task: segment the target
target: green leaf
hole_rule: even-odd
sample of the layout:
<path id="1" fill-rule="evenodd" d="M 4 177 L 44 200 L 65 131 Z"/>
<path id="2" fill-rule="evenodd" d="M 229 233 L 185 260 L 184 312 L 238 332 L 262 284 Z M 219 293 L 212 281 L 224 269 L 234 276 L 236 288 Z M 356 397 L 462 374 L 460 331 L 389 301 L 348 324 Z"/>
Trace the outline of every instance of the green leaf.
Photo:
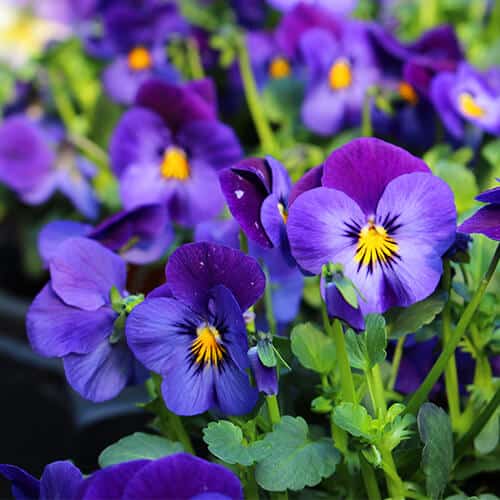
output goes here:
<path id="1" fill-rule="evenodd" d="M 295 491 L 301 490 L 307 486 L 314 486 L 320 483 L 322 479 L 331 476 L 340 460 L 340 455 L 330 439 L 324 438 L 314 441 L 310 439 L 307 424 L 301 417 L 284 416 L 279 423 L 274 426 L 274 430 L 264 438 L 263 443 L 267 448 L 267 456 L 258 462 L 256 469 L 256 480 L 261 487 L 268 491 L 283 491 L 287 489 Z"/>
<path id="2" fill-rule="evenodd" d="M 351 281 L 351 280 L 343 276 L 334 281 L 334 286 L 336 286 L 338 290 L 346 302 L 352 307 L 356 309 L 358 308 L 358 299 L 356 289 Z"/>
<path id="3" fill-rule="evenodd" d="M 296 325 L 291 334 L 291 346 L 293 354 L 295 355 L 303 366 L 319 373 L 326 374 L 332 371 L 335 365 L 335 348 L 332 340 L 310 323 Z"/>
<path id="4" fill-rule="evenodd" d="M 496 411 L 481 431 L 474 440 L 474 447 L 480 455 L 485 455 L 490 453 L 496 449 L 498 445 L 499 441 L 500 414 Z"/>
<path id="5" fill-rule="evenodd" d="M 270 120 L 277 123 L 284 123 L 294 118 L 299 112 L 303 96 L 303 84 L 296 78 L 271 79 L 264 89 L 262 96 L 263 109 Z"/>
<path id="6" fill-rule="evenodd" d="M 267 340 L 262 340 L 257 343 L 257 350 L 258 356 L 263 365 L 267 367 L 274 367 L 277 365 L 277 361 L 275 351 L 271 342 Z"/>
<path id="7" fill-rule="evenodd" d="M 120 463 L 141 459 L 149 459 L 153 460 L 184 451 L 182 446 L 179 442 L 174 442 L 162 437 L 138 432 L 121 439 L 117 442 L 105 449 L 99 456 L 99 464 L 101 468 Z"/>
<path id="8" fill-rule="evenodd" d="M 407 308 L 392 308 L 385 314 L 388 330 L 387 330 L 389 338 L 397 338 L 407 334 L 415 332 L 425 325 L 431 323 L 444 307 L 448 298 L 445 292 L 438 291 L 425 300 L 418 302 Z"/>
<path id="9" fill-rule="evenodd" d="M 418 428 L 421 439 L 425 445 L 422 454 L 422 468 L 426 477 L 426 484 L 427 494 L 433 499 L 437 499 L 441 497 L 449 480 L 453 465 L 454 452 L 452 431 L 449 416 L 439 407 L 431 403 L 425 403 L 421 408 L 417 417 Z"/>
<path id="10" fill-rule="evenodd" d="M 368 368 L 368 356 L 366 344 L 366 340 L 364 334 L 356 334 L 352 329 L 348 329 L 345 334 L 346 347 L 351 367 L 366 371 Z"/>
<path id="11" fill-rule="evenodd" d="M 222 420 L 217 422 L 211 422 L 207 427 L 203 429 L 203 439 L 208 446 L 209 451 L 218 458 L 229 464 L 240 464 L 244 466 L 249 466 L 253 464 L 259 456 L 259 447 L 248 445 L 245 441 L 241 429 L 229 421 Z"/>
<path id="12" fill-rule="evenodd" d="M 350 403 L 342 403 L 333 410 L 332 416 L 334 423 L 355 437 L 363 438 L 371 442 L 375 440 L 375 428 L 373 419 L 362 405 Z"/>

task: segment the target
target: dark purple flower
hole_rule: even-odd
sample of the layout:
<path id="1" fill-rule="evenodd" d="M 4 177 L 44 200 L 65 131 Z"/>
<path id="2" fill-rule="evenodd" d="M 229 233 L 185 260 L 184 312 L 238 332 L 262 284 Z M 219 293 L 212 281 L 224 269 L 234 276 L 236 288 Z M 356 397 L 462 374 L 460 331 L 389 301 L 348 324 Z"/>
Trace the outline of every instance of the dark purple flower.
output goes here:
<path id="1" fill-rule="evenodd" d="M 302 108 L 302 120 L 309 129 L 320 135 L 332 135 L 342 128 L 359 125 L 361 118 L 361 112 L 367 89 L 378 81 L 379 72 L 364 24 L 352 21 L 345 28 L 341 37 L 337 39 L 329 32 L 323 29 L 311 29 L 303 34 L 300 40 L 301 51 L 308 69 L 308 86 Z"/>
<path id="2" fill-rule="evenodd" d="M 495 135 L 500 135 L 500 85 L 498 79 L 499 70 L 492 70 L 482 73 L 476 70 L 466 63 L 461 63 L 455 73 L 443 72 L 437 75 L 433 80 L 431 86 L 431 98 L 448 132 L 457 139 L 462 139 L 465 135 L 465 125 L 468 123 L 480 129 Z"/>
<path id="3" fill-rule="evenodd" d="M 432 175 L 425 163 L 401 149 L 379 140 L 370 138 L 355 140 L 333 152 L 323 166 L 313 172 L 302 186 L 300 182 L 295 188 L 297 195 L 290 207 L 287 229 L 293 255 L 301 268 L 318 275 L 326 263 L 342 264 L 345 276 L 350 279 L 360 292 L 359 305 L 362 313 L 381 313 L 394 306 L 408 306 L 429 296 L 437 286 L 442 272 L 442 256 L 454 241 L 456 213 L 452 192 L 445 182 Z M 318 172 L 323 172 L 318 188 L 310 181 L 319 180 Z"/>
<path id="4" fill-rule="evenodd" d="M 346 15 L 351 13 L 355 8 L 357 4 L 357 0 L 334 0 L 336 1 L 328 0 L 268 0 L 268 3 L 275 8 L 283 12 L 286 12 L 301 4 L 306 5 L 310 5 L 319 7 L 336 14 Z"/>
<path id="5" fill-rule="evenodd" d="M 267 395 L 276 395 L 278 392 L 278 386 L 277 367 L 267 367 L 263 365 L 258 355 L 258 350 L 257 345 L 249 349 L 248 354 L 256 385 L 259 391 L 264 393 Z"/>
<path id="6" fill-rule="evenodd" d="M 80 470 L 68 461 L 58 461 L 47 465 L 39 481 L 22 469 L 16 466 L 5 464 L 0 464 L 0 474 L 12 483 L 12 495 L 17 500 L 70 500 L 78 498 L 78 493 L 84 481 Z"/>
<path id="7" fill-rule="evenodd" d="M 168 220 L 165 207 L 157 204 L 139 206 L 131 210 L 124 210 L 110 217 L 95 227 L 74 221 L 60 220 L 50 222 L 39 232 L 38 243 L 39 253 L 46 267 L 56 254 L 61 243 L 72 237 L 79 236 L 86 237 L 97 241 L 108 248 L 120 254 L 125 261 L 137 264 L 144 264 L 156 261 L 161 257 L 172 242 L 174 237 L 172 228 Z"/>
<path id="8" fill-rule="evenodd" d="M 500 187 L 496 187 L 477 195 L 476 200 L 487 203 L 487 205 L 479 209 L 476 213 L 466 220 L 459 226 L 458 230 L 465 233 L 478 233 L 483 234 L 489 238 L 495 240 L 500 241 Z"/>
<path id="9" fill-rule="evenodd" d="M 0 182 L 4 183 L 18 194 L 22 201 L 29 204 L 39 204 L 45 202 L 58 189 L 70 199 L 74 206 L 84 215 L 89 218 L 97 218 L 98 210 L 98 202 L 90 182 L 91 178 L 96 174 L 95 166 L 83 157 L 77 156 L 69 146 L 60 141 L 61 132 L 59 127 L 46 126 L 32 121 L 24 115 L 12 115 L 4 121 L 0 127 Z"/>
<path id="10" fill-rule="evenodd" d="M 127 340 L 135 355 L 147 368 L 163 376 L 162 395 L 168 408 L 179 415 L 195 415 L 216 408 L 225 414 L 236 415 L 248 413 L 256 403 L 257 392 L 250 384 L 245 370 L 249 367 L 247 335 L 242 313 L 257 301 L 265 287 L 265 278 L 257 262 L 237 250 L 209 243 L 193 243 L 181 247 L 172 254 L 166 268 L 168 291 L 174 298 L 148 298 L 133 310 L 127 322 L 126 329 Z"/>
<path id="11" fill-rule="evenodd" d="M 41 356 L 62 358 L 67 379 L 72 387 L 85 398 L 95 402 L 107 400 L 116 396 L 127 384 L 135 382 L 138 375 L 136 363 L 123 338 L 123 333 L 118 321 L 122 315 L 117 312 L 111 297 L 113 286 L 126 303 L 128 294 L 125 289 L 126 279 L 126 264 L 121 258 L 96 242 L 85 238 L 71 238 L 60 245 L 55 256 L 50 261 L 50 271 L 51 279 L 34 300 L 27 315 L 27 332 L 32 348 Z"/>
<path id="12" fill-rule="evenodd" d="M 95 473 L 86 481 L 81 493 L 81 500 L 109 499 L 121 499 L 125 500 L 146 499 L 178 500 L 183 499 L 243 500 L 243 492 L 241 484 L 237 476 L 231 471 L 221 465 L 215 464 L 185 453 L 179 453 L 155 460 L 137 460 L 122 463 L 105 468 Z"/>
<path id="13" fill-rule="evenodd" d="M 224 200 L 220 190 L 217 171 L 234 163 L 241 157 L 241 148 L 234 131 L 216 120 L 215 95 L 211 81 L 204 80 L 180 86 L 171 85 L 157 80 L 150 80 L 143 85 L 138 94 L 135 107 L 125 113 L 115 129 L 111 142 L 112 166 L 120 181 L 120 191 L 125 208 L 129 209 L 148 203 L 160 203 L 166 205 L 172 220 L 189 227 L 218 215 L 223 208 Z"/>

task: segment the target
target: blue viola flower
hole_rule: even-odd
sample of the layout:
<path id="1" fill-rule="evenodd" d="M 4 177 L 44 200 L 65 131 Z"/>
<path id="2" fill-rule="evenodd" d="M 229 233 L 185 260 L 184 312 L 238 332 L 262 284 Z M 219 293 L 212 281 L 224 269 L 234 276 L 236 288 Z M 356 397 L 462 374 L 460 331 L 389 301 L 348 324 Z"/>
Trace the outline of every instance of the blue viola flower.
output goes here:
<path id="1" fill-rule="evenodd" d="M 144 376 L 143 370 L 136 362 L 125 341 L 123 325 L 126 314 L 136 301 L 136 297 L 129 297 L 125 289 L 126 281 L 126 264 L 121 258 L 96 242 L 85 238 L 71 238 L 60 245 L 49 266 L 51 279 L 34 300 L 27 314 L 27 334 L 32 347 L 41 356 L 62 358 L 65 372 L 69 384 L 85 398 L 95 402 L 105 401 L 114 397 L 127 385 L 140 381 Z"/>
<path id="2" fill-rule="evenodd" d="M 179 453 L 155 460 L 137 460 L 122 463 L 105 468 L 95 473 L 85 481 L 79 497 L 82 500 L 109 499 L 163 499 L 167 500 L 184 499 L 243 500 L 243 491 L 242 486 L 238 478 L 232 471 L 221 465 L 212 463 L 185 453 Z"/>
<path id="3" fill-rule="evenodd" d="M 461 63 L 455 73 L 447 72 L 439 73 L 431 82 L 431 98 L 448 132 L 455 138 L 460 140 L 465 137 L 467 124 L 495 135 L 500 135 L 500 69 L 494 68 L 484 72 L 476 70 L 466 63 Z"/>
<path id="4" fill-rule="evenodd" d="M 247 336 L 243 313 L 259 299 L 265 289 L 265 277 L 256 260 L 234 249 L 207 243 L 195 243 L 182 246 L 173 253 L 166 267 L 167 291 L 171 297 L 149 297 L 134 309 L 128 319 L 126 327 L 127 341 L 136 356 L 147 368 L 163 376 L 162 393 L 167 407 L 178 415 L 192 415 L 202 413 L 210 409 L 217 409 L 224 414 L 237 415 L 248 413 L 256 403 L 258 392 L 251 386 L 245 370 L 249 367 Z"/>
<path id="5" fill-rule="evenodd" d="M 360 293 L 359 308 L 362 313 L 382 313 L 394 306 L 404 307 L 426 298 L 436 289 L 442 273 L 442 256 L 454 242 L 456 231 L 456 212 L 452 192 L 445 182 L 434 176 L 424 162 L 397 147 L 376 139 L 356 139 L 333 152 L 323 166 L 314 170 L 295 186 L 289 213 L 287 228 L 293 255 L 302 268 L 314 274 L 320 274 L 327 263 L 342 264 L 345 276 L 351 280 Z"/>
<path id="6" fill-rule="evenodd" d="M 120 192 L 125 208 L 130 209 L 149 203 L 160 203 L 166 206 L 172 220 L 188 227 L 218 215 L 223 209 L 224 201 L 219 185 L 217 171 L 239 160 L 241 156 L 241 147 L 232 129 L 218 121 L 213 84 L 208 80 L 195 81 L 180 87 L 157 80 L 150 80 L 142 86 L 137 96 L 136 105 L 123 115 L 114 132 L 111 141 L 111 158 L 113 168 L 120 181 Z"/>
<path id="7" fill-rule="evenodd" d="M 0 126 L 0 181 L 16 192 L 23 202 L 35 205 L 43 203 L 49 199 L 57 189 L 61 191 L 84 216 L 92 219 L 98 216 L 98 202 L 90 181 L 96 174 L 96 167 L 85 158 L 76 154 L 74 150 L 64 139 L 64 132 L 59 125 L 46 124 L 33 121 L 23 114 L 9 116 Z"/>
<path id="8" fill-rule="evenodd" d="M 47 465 L 44 470 L 40 480 L 37 479 L 22 469 L 16 466 L 7 464 L 0 464 L 0 474 L 12 483 L 12 495 L 17 500 L 44 500 L 59 499 L 70 500 L 78 498 L 78 493 L 84 482 L 83 476 L 78 468 L 68 461 L 58 461 Z"/>
<path id="9" fill-rule="evenodd" d="M 118 253 L 125 261 L 136 264 L 144 264 L 153 262 L 159 259 L 165 252 L 174 239 L 173 229 L 168 219 L 165 207 L 157 204 L 150 204 L 119 212 L 105 220 L 95 227 L 83 223 L 66 220 L 57 220 L 49 223 L 40 231 L 38 239 L 38 250 L 43 262 L 47 266 L 52 258 L 57 254 L 58 249 L 63 242 L 72 237 L 80 236 L 89 238 L 97 241 L 108 248 Z"/>
<path id="10" fill-rule="evenodd" d="M 343 28 L 342 36 L 338 39 L 329 31 L 319 28 L 310 29 L 303 34 L 300 40 L 300 46 L 308 72 L 308 80 L 306 93 L 302 106 L 301 114 L 303 123 L 312 131 L 320 135 L 331 135 L 346 127 L 358 126 L 361 120 L 361 111 L 367 90 L 379 80 L 379 72 L 374 54 L 369 41 L 365 25 L 352 21 Z"/>

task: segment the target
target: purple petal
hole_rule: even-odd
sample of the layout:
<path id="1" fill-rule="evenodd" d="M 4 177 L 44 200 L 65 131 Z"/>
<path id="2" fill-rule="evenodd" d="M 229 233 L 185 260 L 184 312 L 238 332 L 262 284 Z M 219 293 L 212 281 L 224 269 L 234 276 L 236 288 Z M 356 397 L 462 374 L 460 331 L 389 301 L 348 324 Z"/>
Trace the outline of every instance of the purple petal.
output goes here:
<path id="1" fill-rule="evenodd" d="M 238 249 L 240 248 L 239 235 L 239 225 L 235 219 L 216 219 L 204 222 L 197 225 L 195 229 L 194 238 L 194 242 L 210 242 Z"/>
<path id="2" fill-rule="evenodd" d="M 53 258 L 62 242 L 63 242 L 72 237 L 81 236 L 85 236 L 92 230 L 92 226 L 78 222 L 66 220 L 56 220 L 45 225 L 38 235 L 38 250 L 43 262 L 45 266 L 48 266 L 49 261 Z"/>
<path id="3" fill-rule="evenodd" d="M 277 371 L 276 367 L 265 367 L 259 359 L 257 345 L 248 350 L 248 355 L 250 363 L 255 380 L 256 385 L 259 391 L 264 393 L 267 395 L 276 395 L 278 392 L 278 386 Z"/>
<path id="4" fill-rule="evenodd" d="M 164 150 L 172 143 L 171 133 L 159 115 L 147 109 L 132 108 L 123 115 L 115 128 L 111 141 L 110 150 L 112 169 L 120 177 L 127 167 L 132 165 L 157 164 L 159 168 Z"/>
<path id="5" fill-rule="evenodd" d="M 484 192 L 477 196 L 475 200 L 486 203 L 500 204 L 500 187 L 495 187 Z"/>
<path id="6" fill-rule="evenodd" d="M 312 5 L 324 8 L 324 9 L 336 14 L 348 15 L 354 10 L 358 2 L 357 0 L 337 0 L 332 2 L 332 0 L 268 0 L 268 3 L 280 11 L 285 12 L 300 4 L 307 5 Z"/>
<path id="7" fill-rule="evenodd" d="M 126 264 L 122 259 L 95 241 L 84 238 L 71 238 L 60 245 L 57 254 L 50 263 L 50 269 L 52 281 L 52 289 L 65 303 L 82 309 L 92 311 L 110 302 L 109 294 L 112 287 L 117 287 L 119 291 L 125 290 L 126 270 Z"/>
<path id="8" fill-rule="evenodd" d="M 128 250 L 121 253 L 121 255 L 125 261 L 138 265 L 151 263 L 160 259 L 165 253 L 174 240 L 175 238 L 173 229 L 170 225 L 166 225 L 160 234 L 153 238 L 141 240 Z"/>
<path id="9" fill-rule="evenodd" d="M 271 156 L 267 156 L 266 161 L 271 171 L 272 185 L 272 193 L 278 196 L 279 199 L 283 201 L 287 201 L 289 193 L 291 189 L 291 181 L 290 176 L 288 172 L 284 166 L 278 161 Z"/>
<path id="10" fill-rule="evenodd" d="M 464 128 L 463 121 L 459 114 L 456 111 L 450 99 L 450 89 L 455 83 L 455 78 L 453 74 L 449 73 L 440 73 L 432 81 L 430 89 L 430 97 L 447 130 L 457 139 L 461 139 L 464 134 Z"/>
<path id="11" fill-rule="evenodd" d="M 126 334 L 128 345 L 139 361 L 149 369 L 163 375 L 171 368 L 173 369 L 184 362 L 196 333 L 196 328 L 203 323 L 203 319 L 189 307 L 181 302 L 170 298 L 149 298 L 134 308 L 127 320 L 126 327 Z"/>
<path id="12" fill-rule="evenodd" d="M 398 147 L 380 140 L 371 138 L 356 139 L 336 150 L 329 156 L 325 163 L 322 182 L 324 186 L 342 191 L 355 201 L 368 216 L 373 215 L 376 210 L 377 204 L 387 184 L 393 179 L 403 174 L 415 172 L 431 172 L 423 161 Z"/>
<path id="13" fill-rule="evenodd" d="M 112 465 L 94 473 L 87 480 L 83 492 L 81 496 L 81 500 L 94 500 L 98 499 L 115 500 L 122 500 L 124 492 L 128 484 L 137 472 L 151 462 L 148 460 L 135 460 L 113 465 Z"/>
<path id="14" fill-rule="evenodd" d="M 87 354 L 69 354 L 63 358 L 66 377 L 70 385 L 84 398 L 97 403 L 109 400 L 117 396 L 133 377 L 135 366 L 134 358 L 125 344 L 119 343 L 112 346 L 106 338 L 94 351 Z"/>
<path id="15" fill-rule="evenodd" d="M 243 311 L 255 304 L 264 292 L 265 284 L 265 277 L 256 260 L 234 249 L 204 242 L 184 245 L 176 250 L 169 259 L 166 270 L 167 281 L 170 285 L 175 297 L 179 299 L 202 307 L 206 305 L 209 292 L 214 286 L 223 285 L 230 290 L 235 297 Z"/>
<path id="16" fill-rule="evenodd" d="M 147 298 L 158 298 L 162 297 L 167 298 L 174 298 L 170 288 L 168 284 L 164 284 L 159 286 L 154 289 L 148 294 L 147 293 Z"/>
<path id="17" fill-rule="evenodd" d="M 68 461 L 59 461 L 50 464 L 45 467 L 43 474 L 40 480 L 40 500 L 66 500 L 70 498 L 75 498 L 84 481 L 80 470 Z"/>
<path id="18" fill-rule="evenodd" d="M 476 213 L 466 220 L 459 226 L 458 230 L 467 233 L 478 233 L 483 234 L 489 238 L 495 240 L 500 241 L 500 205 L 490 205 L 479 209 Z"/>
<path id="19" fill-rule="evenodd" d="M 320 165 L 313 168 L 303 175 L 300 180 L 295 183 L 291 191 L 289 198 L 289 207 L 300 194 L 311 189 L 323 186 L 321 182 L 323 175 L 323 165 Z"/>
<path id="20" fill-rule="evenodd" d="M 53 194 L 57 187 L 59 175 L 57 171 L 52 171 L 49 175 L 45 176 L 41 181 L 30 188 L 19 193 L 23 202 L 30 205 L 37 205 L 46 202 Z"/>
<path id="21" fill-rule="evenodd" d="M 53 291 L 49 282 L 35 298 L 28 312 L 26 325 L 28 337 L 32 347 L 37 353 L 47 357 L 64 356 L 70 353 L 87 353 L 96 348 L 99 343 L 110 335 L 117 315 L 110 307 L 102 307 L 94 311 L 88 311 L 69 306 L 62 302 Z"/>
<path id="22" fill-rule="evenodd" d="M 346 223 L 364 226 L 366 218 L 358 205 L 343 192 L 327 188 L 316 188 L 300 195 L 291 206 L 287 226 L 288 234 L 293 255 L 299 265 L 305 269 L 315 274 L 320 274 L 323 265 L 329 262 L 338 263 L 339 255 L 351 250 L 354 258 L 356 243 L 352 238 L 345 234 L 348 229 Z"/>
<path id="23" fill-rule="evenodd" d="M 40 498 L 40 482 L 38 480 L 22 469 L 16 466 L 7 464 L 0 464 L 0 474 L 4 476 L 7 480 L 12 482 L 12 495 L 17 500 L 32 500 Z"/>
<path id="24" fill-rule="evenodd" d="M 360 308 L 354 308 L 349 304 L 347 303 L 334 284 L 325 285 L 323 277 L 321 283 L 321 291 L 327 307 L 329 318 L 337 318 L 343 320 L 356 330 L 364 330 L 365 326 L 364 318 Z"/>
<path id="25" fill-rule="evenodd" d="M 210 463 L 194 456 L 182 453 L 168 456 L 151 462 L 134 475 L 128 484 L 123 497 L 124 500 L 135 500 L 140 498 L 157 499 L 176 499 L 193 498 L 201 494 L 218 493 L 232 499 L 243 500 L 243 491 L 240 481 L 234 473 L 220 465 Z"/>
<path id="26" fill-rule="evenodd" d="M 262 204 L 261 209 L 261 215 L 262 225 L 266 232 L 274 247 L 286 247 L 288 242 L 287 243 L 286 228 L 285 223 L 279 209 L 279 205 L 281 202 L 277 195 L 272 194 L 266 198 Z"/>
<path id="27" fill-rule="evenodd" d="M 162 117 L 169 129 L 175 132 L 179 130 L 187 123 L 197 120 L 216 120 L 216 109 L 212 103 L 207 102 L 205 93 L 202 97 L 192 86 L 184 85 L 173 85 L 157 79 L 151 79 L 143 84 L 138 91 L 135 103 L 137 105 L 149 109 Z M 171 106 L 173 102 L 176 106 Z"/>

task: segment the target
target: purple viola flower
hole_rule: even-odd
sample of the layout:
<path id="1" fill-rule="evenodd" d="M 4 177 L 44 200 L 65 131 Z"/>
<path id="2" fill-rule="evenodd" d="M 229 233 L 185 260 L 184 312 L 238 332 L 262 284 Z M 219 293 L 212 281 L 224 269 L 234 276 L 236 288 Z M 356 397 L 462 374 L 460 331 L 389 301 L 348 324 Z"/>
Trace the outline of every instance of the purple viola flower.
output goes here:
<path id="1" fill-rule="evenodd" d="M 109 499 L 162 499 L 167 500 L 184 499 L 243 500 L 243 489 L 238 477 L 230 470 L 225 467 L 185 453 L 179 453 L 155 460 L 137 460 L 122 463 L 105 468 L 95 473 L 87 479 L 82 489 L 81 500 Z"/>
<path id="2" fill-rule="evenodd" d="M 267 395 L 276 395 L 278 392 L 278 386 L 277 367 L 267 367 L 263 365 L 259 357 L 257 345 L 249 349 L 248 354 L 256 385 L 259 391 Z"/>
<path id="3" fill-rule="evenodd" d="M 172 254 L 166 268 L 168 291 L 174 298 L 155 297 L 147 299 L 133 310 L 127 322 L 126 329 L 127 340 L 136 357 L 149 369 L 163 376 L 162 393 L 167 407 L 178 415 L 192 415 L 202 413 L 210 409 L 217 409 L 224 414 L 237 415 L 248 413 L 256 403 L 257 392 L 250 384 L 245 370 L 249 367 L 247 336 L 243 313 L 259 299 L 265 289 L 265 277 L 256 260 L 230 248 L 208 243 L 194 243 L 182 246 Z"/>
<path id="4" fill-rule="evenodd" d="M 61 127 L 46 126 L 32 121 L 23 114 L 8 117 L 0 127 L 0 181 L 16 192 L 23 202 L 34 205 L 43 203 L 50 198 L 55 191 L 59 190 L 69 198 L 78 211 L 90 219 L 98 216 L 98 202 L 90 182 L 96 173 L 95 166 L 84 158 L 76 155 L 70 146 L 61 141 Z"/>
<path id="5" fill-rule="evenodd" d="M 231 5 L 237 15 L 238 24 L 248 29 L 256 29 L 260 27 L 265 23 L 266 17 L 266 0 L 231 0 Z"/>
<path id="6" fill-rule="evenodd" d="M 469 234 L 474 233 L 483 234 L 489 238 L 495 240 L 500 241 L 500 187 L 496 187 L 482 193 L 476 197 L 476 200 L 489 204 L 480 209 L 473 215 L 462 223 L 459 227 L 459 231 Z"/>
<path id="7" fill-rule="evenodd" d="M 215 94 L 212 83 L 208 80 L 192 82 L 183 86 L 177 86 L 156 80 L 150 80 L 141 87 L 134 107 L 125 113 L 115 129 L 111 142 L 111 156 L 113 168 L 120 181 L 120 191 L 125 208 L 130 209 L 148 203 L 160 203 L 166 205 L 171 218 L 176 222 L 188 226 L 210 219 L 220 213 L 225 203 L 219 185 L 217 171 L 238 161 L 241 156 L 241 148 L 233 130 L 216 120 Z"/>
<path id="8" fill-rule="evenodd" d="M 194 242 L 210 242 L 240 250 L 239 232 L 240 228 L 238 223 L 235 219 L 231 218 L 229 219 L 215 219 L 198 224 L 195 229 L 194 236 Z"/>
<path id="9" fill-rule="evenodd" d="M 317 6 L 335 14 L 348 15 L 357 7 L 357 0 L 338 0 L 334 1 L 330 0 L 268 0 L 268 3 L 276 9 L 281 11 L 286 12 L 301 4 Z"/>
<path id="10" fill-rule="evenodd" d="M 128 384 L 136 382 L 141 375 L 140 370 L 125 342 L 123 332 L 124 315 L 132 301 L 125 289 L 126 279 L 126 264 L 121 258 L 96 242 L 85 238 L 71 238 L 60 245 L 55 256 L 50 261 L 50 273 L 51 279 L 34 300 L 27 314 L 27 332 L 32 348 L 41 356 L 62 358 L 67 379 L 71 386 L 85 398 L 95 402 L 105 401 L 114 397 Z M 121 313 L 116 312 L 119 304 Z"/>
<path id="11" fill-rule="evenodd" d="M 54 499 L 69 500 L 78 498 L 78 493 L 84 481 L 80 470 L 68 461 L 58 461 L 47 465 L 44 470 L 40 480 L 37 479 L 22 469 L 14 465 L 0 464 L 0 474 L 12 483 L 12 495 L 17 500 L 45 500 Z"/>
<path id="12" fill-rule="evenodd" d="M 323 265 L 330 263 L 342 265 L 344 274 L 360 292 L 359 307 L 362 313 L 381 313 L 394 306 L 408 306 L 429 296 L 435 289 L 442 273 L 442 256 L 454 241 L 456 228 L 456 211 L 451 190 L 446 183 L 433 175 L 425 163 L 401 149 L 377 139 L 370 138 L 355 140 L 333 152 L 322 167 L 316 169 L 294 187 L 287 228 L 293 255 L 300 266 L 307 271 L 316 274 L 321 273 Z"/>
<path id="13" fill-rule="evenodd" d="M 466 63 L 461 63 L 455 73 L 445 72 L 440 73 L 431 82 L 431 98 L 448 132 L 457 139 L 463 139 L 466 132 L 465 125 L 470 124 L 480 129 L 495 135 L 500 135 L 500 69 L 493 69 L 483 73 L 476 70 Z"/>
<path id="14" fill-rule="evenodd" d="M 128 105 L 132 104 L 142 83 L 153 77 L 160 78 L 166 81 L 175 82 L 180 81 L 180 76 L 175 68 L 168 61 L 165 47 L 165 43 L 171 35 L 188 33 L 188 24 L 181 16 L 176 5 L 171 2 L 166 3 L 155 0 L 140 3 L 126 2 L 113 4 L 105 10 L 103 22 L 104 26 L 104 37 L 99 41 L 100 50 L 105 56 L 114 58 L 103 74 L 104 87 L 111 98 L 120 103 Z"/>
<path id="15" fill-rule="evenodd" d="M 146 264 L 158 260 L 165 252 L 174 239 L 173 231 L 167 216 L 165 207 L 157 204 L 139 206 L 131 210 L 124 210 L 110 217 L 95 227 L 83 223 L 66 220 L 59 220 L 48 223 L 41 231 L 38 238 L 38 250 L 43 262 L 47 266 L 52 258 L 57 254 L 58 249 L 63 242 L 72 237 L 80 236 L 89 238 L 97 241 L 106 247 L 120 254 L 125 261 L 135 264 Z"/>
<path id="16" fill-rule="evenodd" d="M 360 123 L 362 106 L 368 88 L 378 82 L 379 73 L 367 34 L 366 28 L 360 23 L 352 21 L 344 30 L 341 38 L 337 39 L 329 32 L 323 29 L 311 29 L 303 34 L 300 41 L 301 50 L 309 73 L 306 93 L 301 110 L 302 120 L 309 129 L 320 135 L 331 135 L 343 128 L 355 126 Z"/>

